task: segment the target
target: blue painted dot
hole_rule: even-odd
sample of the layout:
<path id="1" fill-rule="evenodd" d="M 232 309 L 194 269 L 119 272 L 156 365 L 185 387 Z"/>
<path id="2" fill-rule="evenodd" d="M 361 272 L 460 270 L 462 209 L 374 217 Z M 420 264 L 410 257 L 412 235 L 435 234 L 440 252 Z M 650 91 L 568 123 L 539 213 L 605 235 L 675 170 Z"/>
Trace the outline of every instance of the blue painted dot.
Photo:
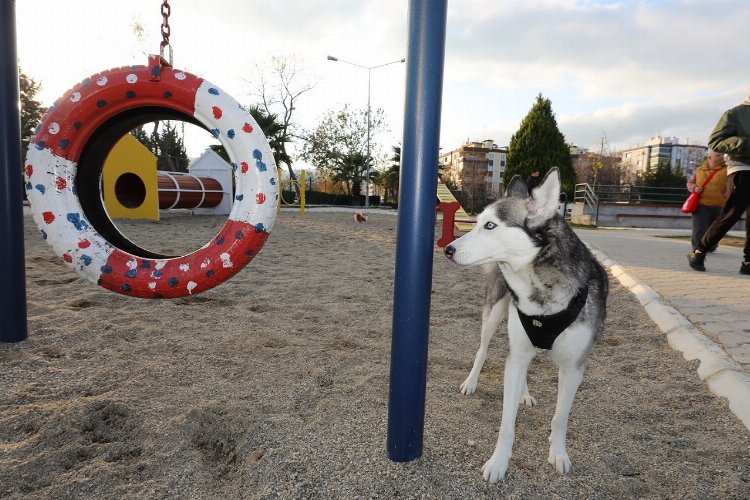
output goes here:
<path id="1" fill-rule="evenodd" d="M 64 150 L 68 147 L 69 143 L 69 140 L 67 139 L 61 139 L 59 142 L 59 147 L 63 150 Z"/>
<path id="2" fill-rule="evenodd" d="M 161 72 L 161 68 L 160 65 L 154 65 L 150 70 L 150 75 L 152 78 L 156 78 L 160 77 Z"/>
<path id="3" fill-rule="evenodd" d="M 45 232 L 47 231 L 41 230 L 40 231 L 44 240 L 46 240 L 48 237 L 47 233 Z"/>
<path id="4" fill-rule="evenodd" d="M 77 230 L 82 231 L 88 228 L 89 226 L 86 221 L 82 219 L 79 213 L 67 213 L 67 220 L 72 223 Z"/>
<path id="5" fill-rule="evenodd" d="M 271 178 L 270 180 L 270 184 L 274 186 L 276 185 L 276 180 L 275 178 Z"/>
<path id="6" fill-rule="evenodd" d="M 27 182 L 26 185 L 26 189 L 27 191 L 31 191 L 33 188 L 33 186 L 31 182 Z"/>
<path id="7" fill-rule="evenodd" d="M 44 185 L 42 184 L 39 184 L 35 185 L 35 187 L 41 194 L 45 194 L 46 189 Z"/>
<path id="8" fill-rule="evenodd" d="M 161 270 L 155 269 L 151 274 L 151 276 L 155 278 L 159 278 L 163 276 L 163 274 Z"/>
<path id="9" fill-rule="evenodd" d="M 255 149 L 254 151 L 253 149 L 252 155 L 254 159 L 258 160 L 262 159 L 262 154 L 259 149 Z"/>
<path id="10" fill-rule="evenodd" d="M 127 91 L 126 93 L 126 97 L 129 99 L 135 98 L 136 97 L 136 93 L 133 91 Z"/>
<path id="11" fill-rule="evenodd" d="M 216 243 L 217 245 L 221 245 L 224 244 L 225 240 L 226 239 L 222 236 L 217 236 L 216 239 Z"/>
<path id="12" fill-rule="evenodd" d="M 235 198 L 238 201 L 242 201 L 244 199 L 244 195 L 242 194 L 238 194 L 240 195 L 236 195 Z"/>
<path id="13" fill-rule="evenodd" d="M 232 169 L 234 173 L 235 172 L 239 169 L 239 166 L 235 163 L 234 162 L 230 165 L 232 165 Z"/>
<path id="14" fill-rule="evenodd" d="M 88 255 L 84 254 L 80 256 L 80 260 L 82 261 L 85 266 L 89 266 L 91 264 L 92 260 L 92 258 Z"/>
<path id="15" fill-rule="evenodd" d="M 126 277 L 131 278 L 131 279 L 136 277 L 137 274 L 136 269 L 130 269 L 132 270 L 128 270 L 125 274 Z"/>
<path id="16" fill-rule="evenodd" d="M 217 138 L 219 138 L 221 134 L 220 130 L 215 128 L 211 130 L 211 133 Z"/>
<path id="17" fill-rule="evenodd" d="M 256 233 L 260 233 L 264 231 L 265 229 L 263 223 L 259 223 L 254 226 L 254 229 Z"/>
<path id="18" fill-rule="evenodd" d="M 98 108 L 102 108 L 106 106 L 107 104 L 107 103 L 104 99 L 97 101 L 96 105 L 97 105 Z"/>
<path id="19" fill-rule="evenodd" d="M 154 293 L 153 298 L 156 299 L 163 299 L 164 297 L 165 296 L 160 293 Z"/>
<path id="20" fill-rule="evenodd" d="M 235 131 L 232 129 L 231 129 L 227 131 L 227 135 L 229 139 L 234 139 L 235 135 Z"/>
<path id="21" fill-rule="evenodd" d="M 168 99 L 174 96 L 173 95 L 172 92 L 168 91 L 166 91 L 163 93 L 163 97 L 167 99 Z"/>
<path id="22" fill-rule="evenodd" d="M 217 95 L 218 96 L 220 94 L 218 89 L 212 87 L 208 89 L 208 92 L 213 95 Z"/>
<path id="23" fill-rule="evenodd" d="M 179 280 L 175 277 L 170 277 L 167 281 L 168 285 L 172 288 L 176 287 L 179 283 Z"/>
<path id="24" fill-rule="evenodd" d="M 40 141 L 40 142 L 35 144 L 35 148 L 40 151 L 45 149 L 45 143 L 44 141 Z"/>
<path id="25" fill-rule="evenodd" d="M 146 260 L 142 261 L 142 262 L 140 267 L 143 269 L 149 269 L 151 268 L 151 264 L 150 261 Z"/>
<path id="26" fill-rule="evenodd" d="M 244 233 L 240 230 L 238 230 L 235 234 L 235 239 L 240 240 L 244 238 Z"/>
<path id="27" fill-rule="evenodd" d="M 260 172 L 265 172 L 267 171 L 267 167 L 265 163 L 259 160 L 256 162 L 256 166 Z"/>
<path id="28" fill-rule="evenodd" d="M 125 283 L 122 283 L 120 287 L 123 292 L 130 292 L 132 289 L 133 288 L 129 285 Z"/>
<path id="29" fill-rule="evenodd" d="M 101 273 L 104 274 L 110 274 L 113 272 L 113 268 L 110 265 L 106 264 L 100 268 Z"/>
<path id="30" fill-rule="evenodd" d="M 206 272 L 206 277 L 208 278 L 212 277 L 215 273 L 215 271 L 210 269 Z"/>
<path id="31" fill-rule="evenodd" d="M 73 124 L 73 125 L 76 130 L 80 130 L 82 123 L 79 121 L 75 121 Z"/>

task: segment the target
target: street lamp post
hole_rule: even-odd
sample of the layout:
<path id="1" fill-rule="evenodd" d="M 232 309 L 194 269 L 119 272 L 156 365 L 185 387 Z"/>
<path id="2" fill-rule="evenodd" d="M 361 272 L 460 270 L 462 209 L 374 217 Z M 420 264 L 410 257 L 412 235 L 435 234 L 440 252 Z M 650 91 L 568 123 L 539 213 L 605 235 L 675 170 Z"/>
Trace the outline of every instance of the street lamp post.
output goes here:
<path id="1" fill-rule="evenodd" d="M 344 63 L 368 70 L 368 92 L 367 115 L 367 128 L 366 175 L 366 190 L 365 209 L 369 209 L 369 192 L 370 170 L 370 165 L 371 161 L 370 154 L 371 122 L 370 116 L 371 108 L 371 70 L 379 68 L 393 64 L 406 62 L 404 58 L 386 63 L 370 67 L 343 60 L 328 54 L 327 59 L 331 61 Z"/>

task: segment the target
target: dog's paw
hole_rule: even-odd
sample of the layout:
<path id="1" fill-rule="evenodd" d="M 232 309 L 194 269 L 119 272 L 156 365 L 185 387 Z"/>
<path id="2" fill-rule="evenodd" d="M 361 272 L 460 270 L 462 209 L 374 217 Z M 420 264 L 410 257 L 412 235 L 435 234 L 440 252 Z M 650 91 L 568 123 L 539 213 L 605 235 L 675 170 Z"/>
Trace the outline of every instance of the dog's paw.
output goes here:
<path id="1" fill-rule="evenodd" d="M 570 472 L 571 468 L 571 463 L 568 455 L 566 450 L 556 450 L 551 447 L 549 452 L 548 461 L 558 472 L 562 474 L 566 474 Z"/>
<path id="2" fill-rule="evenodd" d="M 533 407 L 537 405 L 537 401 L 531 395 L 527 393 L 527 394 L 523 395 L 521 399 L 521 404 L 522 406 Z"/>
<path id="3" fill-rule="evenodd" d="M 477 384 L 477 380 L 470 376 L 460 385 L 460 392 L 465 395 L 469 395 L 473 394 L 476 390 Z"/>
<path id="4" fill-rule="evenodd" d="M 503 480 L 508 467 L 509 458 L 500 457 L 493 454 L 493 456 L 482 466 L 481 471 L 484 479 L 491 483 L 495 483 L 500 480 Z"/>

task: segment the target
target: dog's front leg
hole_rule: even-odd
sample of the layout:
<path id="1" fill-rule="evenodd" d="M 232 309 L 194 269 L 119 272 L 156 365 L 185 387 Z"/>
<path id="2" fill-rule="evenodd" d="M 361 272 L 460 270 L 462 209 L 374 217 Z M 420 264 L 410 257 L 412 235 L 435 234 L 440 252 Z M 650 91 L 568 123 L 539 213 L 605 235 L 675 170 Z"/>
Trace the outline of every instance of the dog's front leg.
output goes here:
<path id="1" fill-rule="evenodd" d="M 515 422 L 522 393 L 526 385 L 525 381 L 529 365 L 535 354 L 535 349 L 529 344 L 528 348 L 522 348 L 516 353 L 511 345 L 511 354 L 506 362 L 504 374 L 504 388 L 502 418 L 498 440 L 493 454 L 482 468 L 483 477 L 493 483 L 504 478 L 512 452 L 515 430 Z"/>
<path id="2" fill-rule="evenodd" d="M 475 357 L 474 363 L 469 375 L 461 385 L 460 390 L 461 394 L 469 395 L 475 392 L 480 374 L 487 357 L 489 343 L 500 323 L 507 315 L 509 305 L 510 295 L 507 294 L 489 308 L 485 307 L 482 317 L 482 321 L 480 345 Z"/>
<path id="3" fill-rule="evenodd" d="M 584 367 L 576 364 L 565 364 L 560 366 L 558 378 L 558 395 L 555 413 L 551 423 L 550 446 L 548 461 L 559 473 L 568 473 L 571 468 L 571 463 L 566 450 L 566 437 L 569 415 L 575 395 L 583 377 Z"/>

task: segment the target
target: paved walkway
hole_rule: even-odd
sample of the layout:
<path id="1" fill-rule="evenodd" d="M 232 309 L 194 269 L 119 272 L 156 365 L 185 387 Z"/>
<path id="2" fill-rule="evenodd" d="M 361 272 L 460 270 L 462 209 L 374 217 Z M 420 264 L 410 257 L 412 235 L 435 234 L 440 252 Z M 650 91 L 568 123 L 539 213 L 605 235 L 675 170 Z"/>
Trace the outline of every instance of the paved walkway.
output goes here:
<path id="1" fill-rule="evenodd" d="M 743 257 L 740 249 L 723 246 L 706 258 L 706 272 L 696 272 L 688 267 L 686 255 L 690 250 L 690 241 L 665 237 L 690 234 L 684 230 L 648 229 L 576 229 L 577 234 L 592 248 L 599 259 L 621 283 L 633 292 L 654 321 L 665 334 L 670 345 L 681 352 L 687 360 L 700 359 L 698 374 L 714 393 L 728 398 L 730 408 L 750 430 L 750 277 L 737 274 Z M 744 233 L 729 233 L 740 236 Z"/>

